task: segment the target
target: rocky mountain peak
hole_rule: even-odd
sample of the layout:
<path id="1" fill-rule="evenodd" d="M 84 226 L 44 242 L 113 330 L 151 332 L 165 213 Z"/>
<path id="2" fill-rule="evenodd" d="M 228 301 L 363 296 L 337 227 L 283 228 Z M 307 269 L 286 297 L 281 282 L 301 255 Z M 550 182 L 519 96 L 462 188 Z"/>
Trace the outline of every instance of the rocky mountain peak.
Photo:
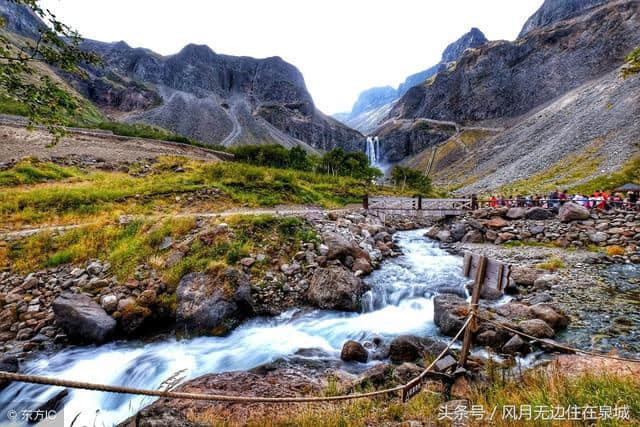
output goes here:
<path id="1" fill-rule="evenodd" d="M 457 40 L 449 45 L 443 52 L 441 63 L 446 63 L 456 61 L 467 48 L 475 48 L 484 44 L 488 41 L 484 34 L 477 28 L 473 27 L 472 29 Z"/>
<path id="2" fill-rule="evenodd" d="M 34 13 L 30 9 L 7 0 L 0 0 L 0 15 L 6 20 L 6 29 L 22 36 L 33 38 L 37 38 L 39 34 L 39 29 L 46 27 L 43 21 Z"/>
<path id="3" fill-rule="evenodd" d="M 577 16 L 590 9 L 604 4 L 611 0 L 545 0 L 542 6 L 527 20 L 518 37 L 522 37 L 531 31 L 535 29 L 551 25 L 557 22 Z"/>

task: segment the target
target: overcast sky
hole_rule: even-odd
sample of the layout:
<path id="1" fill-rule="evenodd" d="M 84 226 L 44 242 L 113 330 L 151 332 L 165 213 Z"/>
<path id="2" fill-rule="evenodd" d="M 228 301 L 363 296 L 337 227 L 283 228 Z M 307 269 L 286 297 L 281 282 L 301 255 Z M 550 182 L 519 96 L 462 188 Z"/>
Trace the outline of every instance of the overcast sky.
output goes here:
<path id="1" fill-rule="evenodd" d="M 214 1 L 192 0 L 43 0 L 42 4 L 52 10 L 61 20 L 79 31 L 82 36 L 102 41 L 124 41 L 135 47 L 146 47 L 164 55 L 176 53 L 187 43 L 206 44 L 218 53 L 257 57 L 280 56 L 300 69 L 317 106 L 326 113 L 349 111 L 361 91 L 370 87 L 389 85 L 396 87 L 409 75 L 437 64 L 444 48 L 475 25 L 491 40 L 514 40 L 525 21 L 542 4 L 543 0 L 326 0 L 319 1 L 285 0 L 234 0 Z"/>

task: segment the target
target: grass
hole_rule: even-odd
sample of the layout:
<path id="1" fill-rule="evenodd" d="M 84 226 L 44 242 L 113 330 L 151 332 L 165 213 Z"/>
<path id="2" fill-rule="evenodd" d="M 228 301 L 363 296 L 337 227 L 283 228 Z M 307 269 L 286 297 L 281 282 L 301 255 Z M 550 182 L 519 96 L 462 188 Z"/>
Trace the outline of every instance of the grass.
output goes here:
<path id="1" fill-rule="evenodd" d="M 29 158 L 22 160 L 9 170 L 4 171 L 0 171 L 0 187 L 7 187 L 30 184 L 34 184 L 49 181 L 57 181 L 79 176 L 79 172 L 74 168 L 58 166 L 52 163 L 42 162 L 34 158 Z"/>
<path id="2" fill-rule="evenodd" d="M 598 152 L 604 141 L 600 138 L 595 140 L 580 153 L 565 157 L 543 171 L 524 179 L 513 182 L 502 187 L 494 192 L 497 194 L 513 195 L 518 194 L 528 194 L 547 193 L 557 188 L 563 189 L 568 188 L 572 194 L 580 188 L 573 185 L 592 176 L 602 163 L 602 157 Z"/>
<path id="3" fill-rule="evenodd" d="M 560 259 L 556 257 L 551 257 L 550 259 L 542 263 L 537 264 L 536 267 L 540 269 L 546 270 L 552 272 L 554 272 L 560 269 L 564 269 L 566 266 L 564 262 Z"/>
<path id="4" fill-rule="evenodd" d="M 496 408 L 494 419 L 489 423 L 487 414 L 483 420 L 476 419 L 469 413 L 464 425 L 481 426 L 487 425 L 506 426 L 570 426 L 574 425 L 625 426 L 637 425 L 640 412 L 640 378 L 599 372 L 570 375 L 555 368 L 528 371 L 516 379 L 493 378 L 490 384 L 472 387 L 470 391 L 470 401 L 466 411 L 471 411 L 473 407 L 480 408 L 489 414 Z M 403 422 L 416 421 L 429 425 L 451 425 L 451 419 L 440 419 L 443 414 L 438 408 L 444 401 L 442 396 L 422 391 L 405 404 L 398 403 L 396 399 L 382 398 L 357 400 L 347 403 L 322 406 L 293 406 L 289 411 L 279 411 L 277 415 L 253 418 L 247 425 L 254 426 L 355 427 L 375 425 L 392 425 Z M 583 422 L 569 421 L 515 420 L 502 416 L 504 408 L 514 407 L 518 408 L 531 406 L 533 417 L 537 408 L 595 407 L 597 412 L 600 406 L 628 406 L 632 419 L 627 422 L 619 420 L 608 420 Z M 191 415 L 190 420 L 207 425 L 224 426 L 235 425 L 213 410 L 203 410 Z"/>
<path id="5" fill-rule="evenodd" d="M 183 275 L 195 271 L 208 271 L 217 270 L 222 266 L 236 266 L 241 259 L 252 255 L 261 254 L 265 256 L 265 261 L 255 263 L 252 267 L 253 277 L 259 280 L 261 274 L 267 270 L 271 262 L 288 262 L 296 252 L 300 251 L 300 244 L 304 242 L 314 242 L 319 239 L 313 230 L 304 220 L 294 217 L 278 217 L 271 215 L 238 215 L 225 219 L 233 232 L 232 236 L 224 233 L 202 239 L 196 239 L 190 246 L 183 259 L 174 266 L 165 269 L 163 277 L 168 284 L 175 285 Z"/>
<path id="6" fill-rule="evenodd" d="M 399 191 L 387 188 L 380 189 L 361 180 L 347 177 L 338 177 L 298 171 L 267 168 L 231 162 L 208 163 L 167 156 L 154 164 L 150 173 L 141 177 L 135 177 L 119 172 L 84 172 L 69 168 L 62 168 L 47 162 L 22 163 L 0 174 L 0 213 L 3 219 L 3 225 L 12 227 L 38 224 L 46 221 L 60 223 L 78 222 L 119 213 L 152 213 L 161 207 L 175 208 L 175 195 L 213 188 L 221 189 L 228 202 L 219 199 L 211 206 L 203 207 L 208 211 L 223 210 L 234 205 L 253 207 L 287 204 L 306 204 L 333 208 L 360 202 L 364 194 L 393 194 Z M 184 173 L 177 173 L 173 170 L 179 166 L 184 169 Z M 41 184 L 10 187 L 20 184 L 37 184 Z"/>
<path id="7" fill-rule="evenodd" d="M 256 263 L 252 268 L 257 278 L 269 266 L 271 261 L 288 262 L 299 249 L 302 242 L 318 242 L 318 237 L 313 229 L 302 219 L 293 217 L 278 217 L 270 215 L 240 215 L 226 218 L 232 233 L 224 233 L 206 238 L 195 238 L 185 249 L 184 257 L 174 265 L 168 266 L 166 260 L 172 249 L 159 250 L 161 243 L 170 236 L 176 244 L 197 226 L 194 217 L 171 217 L 161 220 L 133 221 L 123 226 L 110 220 L 70 230 L 58 235 L 47 232 L 42 232 L 0 247 L 0 270 L 10 268 L 23 274 L 47 267 L 55 267 L 67 263 L 82 264 L 91 259 L 100 259 L 110 262 L 114 273 L 121 282 L 131 278 L 137 266 L 141 264 L 148 264 L 158 271 L 169 285 L 175 286 L 184 274 L 196 271 L 214 272 L 225 266 L 236 266 L 241 259 L 252 254 L 261 253 L 267 258 L 261 263 Z"/>
<path id="8" fill-rule="evenodd" d="M 640 155 L 636 155 L 626 162 L 619 171 L 604 175 L 598 176 L 584 183 L 571 188 L 571 193 L 576 192 L 584 194 L 591 194 L 595 191 L 600 190 L 610 190 L 625 184 L 628 183 L 640 183 Z"/>

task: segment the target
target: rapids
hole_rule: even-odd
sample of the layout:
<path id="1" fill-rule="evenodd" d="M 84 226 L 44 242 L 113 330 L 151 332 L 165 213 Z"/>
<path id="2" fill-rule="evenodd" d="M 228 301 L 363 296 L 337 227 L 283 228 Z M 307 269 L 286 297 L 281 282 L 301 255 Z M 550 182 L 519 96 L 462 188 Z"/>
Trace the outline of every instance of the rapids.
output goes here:
<path id="1" fill-rule="evenodd" d="M 338 359 L 342 345 L 347 340 L 367 341 L 375 337 L 388 339 L 401 334 L 439 335 L 433 320 L 433 297 L 444 290 L 465 296 L 465 278 L 461 276 L 462 259 L 448 254 L 423 236 L 424 230 L 397 232 L 394 239 L 403 252 L 402 256 L 387 260 L 365 280 L 371 289 L 364 295 L 362 313 L 349 313 L 295 308 L 272 318 L 256 318 L 249 320 L 225 337 L 200 337 L 182 340 L 171 338 L 148 343 L 137 341 L 119 341 L 99 346 L 73 347 L 51 354 L 43 354 L 23 364 L 22 372 L 75 380 L 156 389 L 177 373 L 187 379 L 210 373 L 250 369 L 261 364 L 293 355 L 300 349 L 317 349 L 329 357 Z M 76 415 L 80 414 L 74 425 L 111 425 L 123 420 L 151 402 L 152 398 L 69 389 L 64 408 L 64 425 L 69 426 Z M 0 425 L 21 425 L 21 423 L 7 424 L 6 412 L 36 407 L 59 393 L 61 388 L 15 383 L 0 392 Z M 365 368 L 379 362 L 370 362 L 360 368 Z"/>

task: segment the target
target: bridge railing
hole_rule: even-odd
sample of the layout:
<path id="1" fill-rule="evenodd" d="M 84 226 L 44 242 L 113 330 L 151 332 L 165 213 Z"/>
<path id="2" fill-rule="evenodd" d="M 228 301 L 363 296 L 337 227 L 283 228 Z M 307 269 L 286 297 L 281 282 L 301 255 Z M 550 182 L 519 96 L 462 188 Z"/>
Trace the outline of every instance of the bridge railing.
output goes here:
<path id="1" fill-rule="evenodd" d="M 414 214 L 416 213 L 442 215 L 458 215 L 473 209 L 473 200 L 464 198 L 454 199 L 438 199 L 424 198 L 420 195 L 412 197 L 396 197 L 372 196 L 365 195 L 363 202 L 363 207 L 369 211 L 379 211 L 388 213 L 407 214 Z"/>

